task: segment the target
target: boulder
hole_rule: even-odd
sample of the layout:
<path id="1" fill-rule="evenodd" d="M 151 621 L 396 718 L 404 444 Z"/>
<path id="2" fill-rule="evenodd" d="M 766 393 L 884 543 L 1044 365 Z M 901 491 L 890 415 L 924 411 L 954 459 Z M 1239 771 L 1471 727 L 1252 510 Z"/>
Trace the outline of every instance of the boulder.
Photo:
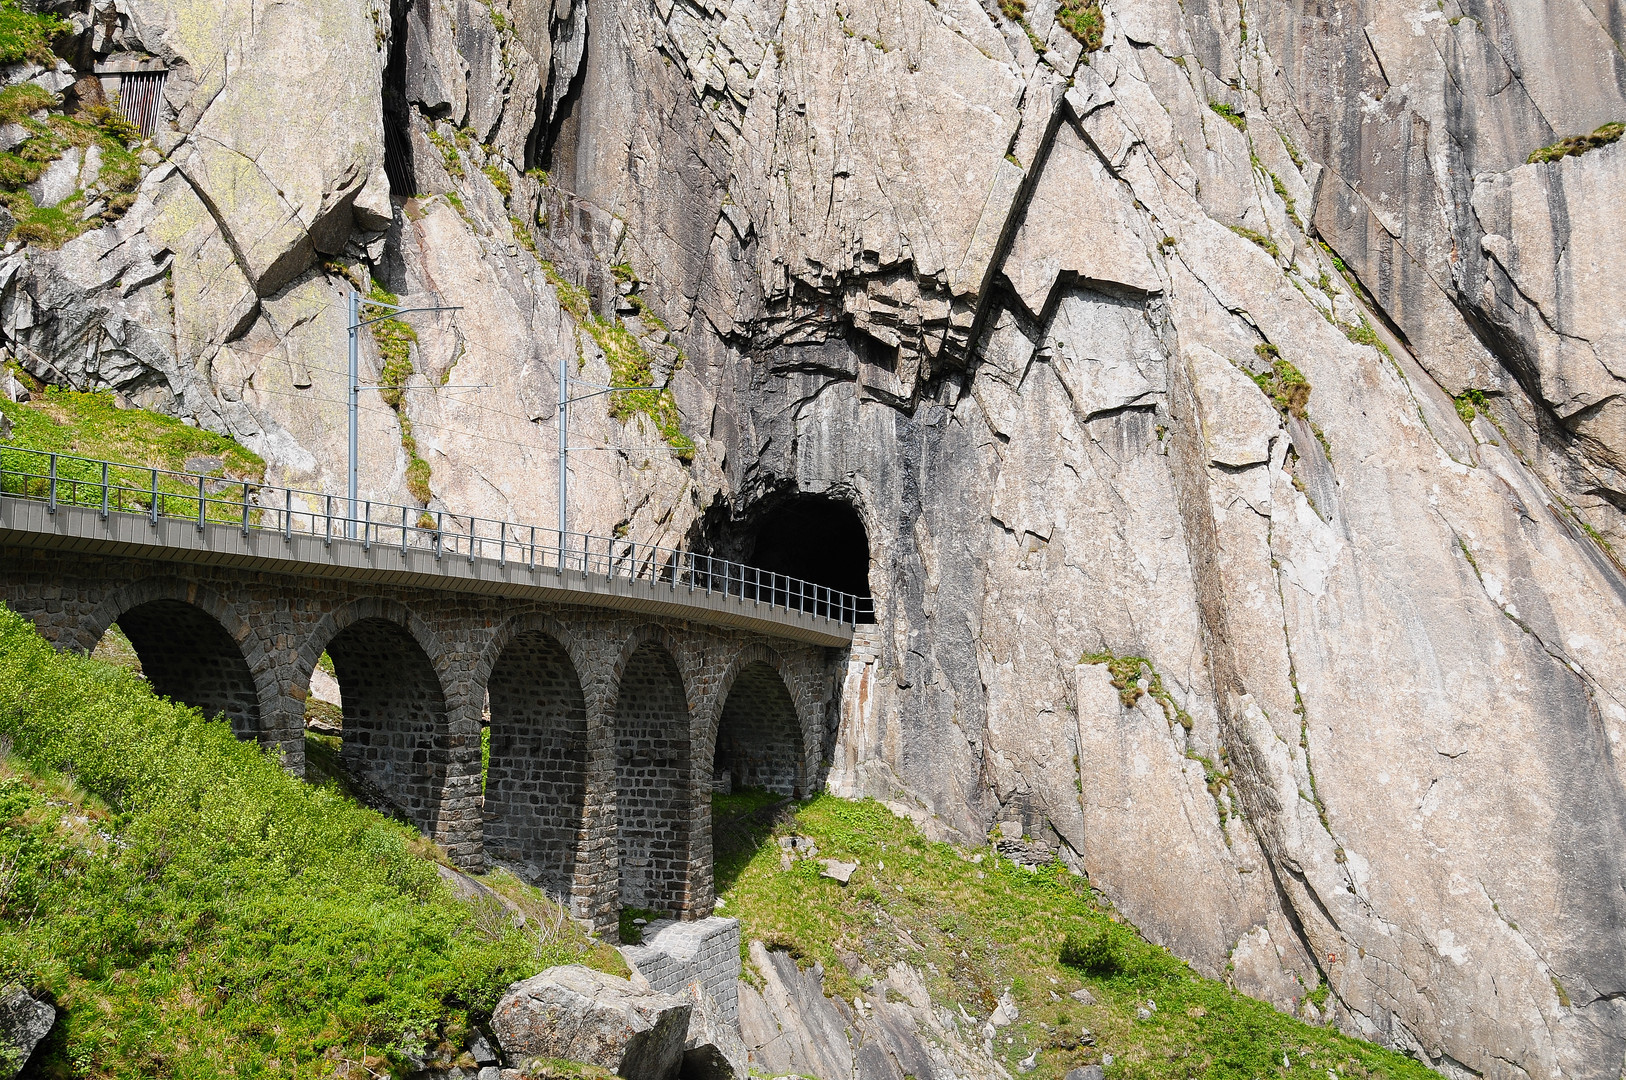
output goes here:
<path id="1" fill-rule="evenodd" d="M 492 1031 L 508 1058 L 539 1056 L 585 1062 L 609 1069 L 628 1080 L 669 1080 L 682 1065 L 692 1005 L 684 999 L 637 987 L 631 982 L 577 965 L 549 969 L 508 989 L 493 1014 Z"/>
<path id="2" fill-rule="evenodd" d="M 50 1030 L 55 1020 L 56 1011 L 52 1006 L 30 996 L 24 988 L 14 983 L 0 989 L 0 1079 L 9 1080 L 19 1074 L 35 1048 Z"/>
<path id="3" fill-rule="evenodd" d="M 689 995 L 694 1002 L 682 1062 L 682 1073 L 685 1080 L 745 1080 L 749 1077 L 748 1050 L 735 1023 L 727 1016 L 725 1007 L 710 996 L 700 991 L 698 984 L 691 984 Z"/>

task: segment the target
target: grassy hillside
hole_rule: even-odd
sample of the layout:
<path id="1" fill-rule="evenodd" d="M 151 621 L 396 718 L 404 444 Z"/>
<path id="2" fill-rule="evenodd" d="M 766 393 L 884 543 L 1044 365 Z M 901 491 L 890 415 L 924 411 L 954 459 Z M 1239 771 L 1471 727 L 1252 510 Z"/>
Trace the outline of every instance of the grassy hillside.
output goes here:
<path id="1" fill-rule="evenodd" d="M 1059 865 L 1029 873 L 988 849 L 970 851 L 928 842 L 909 824 L 874 801 L 850 802 L 823 795 L 778 817 L 764 812 L 766 797 L 737 796 L 717 799 L 718 881 L 724 913 L 741 919 L 743 935 L 790 951 L 805 963 L 823 962 L 826 992 L 849 1000 L 872 980 L 854 975 L 841 954 L 880 973 L 899 960 L 922 969 L 935 1002 L 985 1018 L 1008 988 L 1019 1003 L 1020 1022 L 1002 1030 L 995 1048 L 1011 1072 L 1037 1049 L 1033 1080 L 1060 1078 L 1072 1067 L 1114 1057 L 1105 1074 L 1113 1080 L 1201 1077 L 1216 1080 L 1367 1078 L 1438 1078 L 1436 1074 L 1404 1056 L 1300 1022 L 1195 973 L 1168 952 L 1142 940 L 1090 888 Z M 819 874 L 821 863 L 802 859 L 785 871 L 771 834 L 811 837 L 821 857 L 861 861 L 846 888 Z M 1068 994 L 1088 986 L 1097 1004 L 1083 1007 Z M 1083 1027 L 1095 1035 L 1093 1046 L 1080 1039 Z"/>
<path id="2" fill-rule="evenodd" d="M 619 956 L 590 944 L 536 894 L 500 874 L 489 878 L 534 915 L 522 928 L 496 900 L 462 903 L 440 882 L 434 847 L 400 825 L 290 776 L 256 747 L 233 739 L 229 726 L 154 696 L 140 678 L 123 668 L 54 652 L 22 618 L 0 607 L 0 982 L 18 980 L 66 1011 L 34 1062 L 43 1077 L 312 1076 L 344 1071 L 348 1062 L 402 1075 L 415 1055 L 456 1051 L 509 982 L 563 961 L 620 969 Z"/>

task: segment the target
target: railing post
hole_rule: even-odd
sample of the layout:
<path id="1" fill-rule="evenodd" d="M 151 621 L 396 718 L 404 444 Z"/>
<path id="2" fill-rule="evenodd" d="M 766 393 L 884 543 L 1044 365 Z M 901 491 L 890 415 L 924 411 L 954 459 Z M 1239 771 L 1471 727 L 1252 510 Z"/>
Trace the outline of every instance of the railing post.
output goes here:
<path id="1" fill-rule="evenodd" d="M 408 545 L 408 510 L 404 505 L 401 509 L 402 513 L 401 536 L 401 555 L 404 560 L 406 558 Z"/>
<path id="2" fill-rule="evenodd" d="M 246 480 L 242 482 L 242 509 L 241 530 L 242 536 L 246 538 L 249 532 L 249 486 Z"/>
<path id="3" fill-rule="evenodd" d="M 369 500 L 364 503 L 364 551 L 370 551 L 371 528 L 370 513 L 371 502 Z"/>
<path id="4" fill-rule="evenodd" d="M 292 495 L 292 489 L 285 488 L 285 506 L 283 518 L 284 532 L 284 536 L 285 542 L 291 543 L 292 525 L 291 511 Z"/>
<path id="5" fill-rule="evenodd" d="M 330 494 L 325 496 L 325 545 L 330 545 L 332 538 L 332 506 L 333 496 Z"/>
<path id="6" fill-rule="evenodd" d="M 48 511 L 54 514 L 56 510 L 57 494 L 57 454 L 53 452 L 49 456 L 49 478 Z"/>
<path id="7" fill-rule="evenodd" d="M 468 558 L 468 563 L 473 564 L 475 560 L 475 537 L 478 519 L 471 515 L 470 522 L 470 530 L 468 536 L 468 543 L 469 547 Z"/>
<path id="8" fill-rule="evenodd" d="M 109 516 L 109 466 L 108 462 L 101 462 L 101 495 L 102 493 L 100 516 L 103 521 L 107 520 Z"/>
<path id="9" fill-rule="evenodd" d="M 151 523 L 155 528 L 158 524 L 159 514 L 158 470 L 154 467 L 151 471 L 151 502 L 150 506 L 151 518 Z"/>
<path id="10" fill-rule="evenodd" d="M 506 564 L 506 532 L 507 526 L 506 522 L 499 522 L 499 567 L 505 568 Z"/>
<path id="11" fill-rule="evenodd" d="M 206 510 L 205 493 L 205 479 L 201 474 L 198 478 L 198 513 L 197 528 L 200 533 L 204 531 Z"/>
<path id="12" fill-rule="evenodd" d="M 435 547 L 435 556 L 438 562 L 441 559 L 443 550 L 443 511 L 436 511 L 436 518 Z"/>
<path id="13" fill-rule="evenodd" d="M 533 575 L 535 571 L 535 537 L 536 529 L 533 524 L 530 528 L 530 536 L 528 568 Z"/>

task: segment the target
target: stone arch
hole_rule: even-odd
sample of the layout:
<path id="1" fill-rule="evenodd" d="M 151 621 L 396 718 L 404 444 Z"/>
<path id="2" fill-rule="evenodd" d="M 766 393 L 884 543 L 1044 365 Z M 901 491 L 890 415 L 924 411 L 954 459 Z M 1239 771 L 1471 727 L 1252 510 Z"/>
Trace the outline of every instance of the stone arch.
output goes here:
<path id="1" fill-rule="evenodd" d="M 691 841 L 694 804 L 690 682 L 684 679 L 679 659 L 687 651 L 663 628 L 650 626 L 637 629 L 627 638 L 614 669 L 613 736 L 615 745 L 616 841 L 620 879 L 619 897 L 621 905 L 682 913 L 690 908 Z"/>
<path id="2" fill-rule="evenodd" d="M 570 891 L 575 882 L 585 816 L 589 762 L 587 702 L 580 676 L 583 667 L 573 654 L 571 639 L 554 619 L 534 616 L 509 619 L 492 639 L 476 671 L 477 684 L 485 686 L 490 710 L 490 758 L 484 800 L 484 848 L 497 859 L 523 867 L 533 881 Z"/>
<path id="3" fill-rule="evenodd" d="M 177 578 L 147 578 L 119 588 L 106 595 L 80 627 L 78 644 L 89 653 L 115 623 L 126 634 L 140 659 L 143 673 L 155 692 L 199 709 L 206 717 L 226 716 L 239 738 L 254 739 L 263 735 L 262 720 L 272 714 L 277 693 L 275 682 L 264 673 L 263 655 L 254 644 L 246 652 L 242 643 L 254 641 L 250 629 L 233 606 L 210 589 Z"/>
<path id="4" fill-rule="evenodd" d="M 714 722 L 702 738 L 705 760 L 711 764 L 712 790 L 722 792 L 737 787 L 756 787 L 780 794 L 803 798 L 810 793 L 809 755 L 817 752 L 819 734 L 815 717 L 810 721 L 795 690 L 798 682 L 782 655 L 762 644 L 750 644 L 735 654 L 718 685 Z"/>
<path id="5" fill-rule="evenodd" d="M 443 832 L 441 818 L 454 748 L 444 666 L 447 655 L 436 634 L 406 606 L 395 601 L 374 598 L 351 602 L 325 615 L 298 651 L 295 678 L 301 688 L 308 688 L 311 672 L 324 650 L 331 656 L 342 699 L 342 761 L 352 775 L 363 779 L 418 828 L 439 838 Z M 478 769 L 478 731 L 473 734 Z"/>

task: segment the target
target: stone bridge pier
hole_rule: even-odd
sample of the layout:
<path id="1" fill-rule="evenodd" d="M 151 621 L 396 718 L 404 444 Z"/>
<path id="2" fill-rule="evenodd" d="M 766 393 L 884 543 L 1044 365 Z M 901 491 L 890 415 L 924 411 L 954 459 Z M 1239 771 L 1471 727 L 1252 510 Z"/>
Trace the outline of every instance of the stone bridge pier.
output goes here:
<path id="1" fill-rule="evenodd" d="M 821 786 L 826 714 L 842 652 L 830 644 L 675 616 L 670 610 L 641 611 L 387 580 L 363 581 L 113 554 L 0 545 L 0 596 L 61 648 L 89 653 L 114 623 L 128 636 L 155 691 L 229 721 L 240 737 L 256 739 L 296 774 L 305 771 L 304 713 L 313 671 L 324 652 L 331 657 L 343 700 L 342 759 L 378 788 L 400 814 L 446 847 L 456 865 L 473 871 L 498 862 L 567 897 L 574 916 L 607 931 L 624 904 L 690 919 L 708 916 L 714 903 L 710 811 L 713 790 L 747 786 L 804 796 Z M 481 727 L 489 714 L 490 758 L 482 790 Z"/>

